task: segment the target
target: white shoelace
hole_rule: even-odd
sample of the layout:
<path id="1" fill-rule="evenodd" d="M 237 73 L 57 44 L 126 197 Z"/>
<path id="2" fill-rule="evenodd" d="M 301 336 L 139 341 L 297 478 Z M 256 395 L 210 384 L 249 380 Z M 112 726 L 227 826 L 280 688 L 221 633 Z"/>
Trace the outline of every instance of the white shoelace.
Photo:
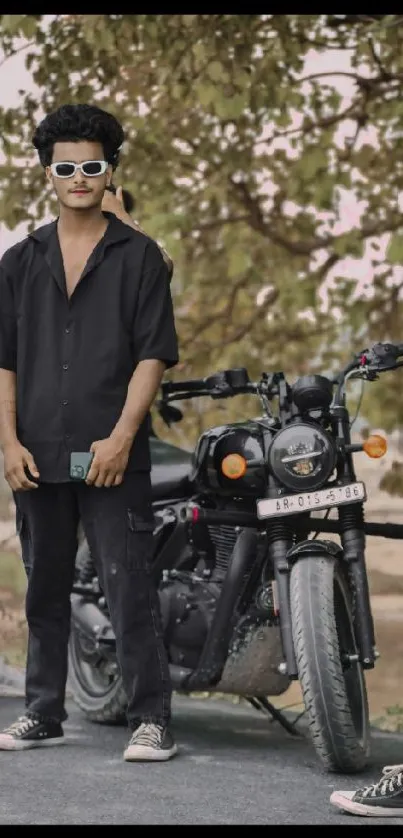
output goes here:
<path id="1" fill-rule="evenodd" d="M 16 721 L 3 731 L 3 733 L 15 735 L 22 735 L 34 728 L 37 723 L 34 719 L 24 716 L 20 716 Z"/>
<path id="2" fill-rule="evenodd" d="M 154 748 L 160 748 L 162 743 L 163 729 L 162 727 L 153 723 L 144 723 L 146 722 L 140 724 L 133 734 L 130 741 L 130 745 L 136 745 Z"/>
<path id="3" fill-rule="evenodd" d="M 361 797 L 375 797 L 379 793 L 382 795 L 392 793 L 399 788 L 403 788 L 403 764 L 397 764 L 399 765 L 385 766 L 382 771 L 383 776 L 377 783 L 360 790 Z"/>

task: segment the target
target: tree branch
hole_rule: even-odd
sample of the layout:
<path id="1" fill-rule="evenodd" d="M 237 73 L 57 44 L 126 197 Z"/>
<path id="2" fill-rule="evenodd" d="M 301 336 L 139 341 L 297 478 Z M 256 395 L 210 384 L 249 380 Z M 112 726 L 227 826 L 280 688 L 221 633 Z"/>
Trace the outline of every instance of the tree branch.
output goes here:
<path id="1" fill-rule="evenodd" d="M 35 40 L 30 40 L 32 41 L 27 42 L 17 49 L 14 49 L 10 54 L 6 55 L 4 55 L 4 57 L 0 62 L 0 68 L 11 58 L 18 54 L 27 49 L 31 46 L 35 45 Z"/>
<path id="2" fill-rule="evenodd" d="M 357 107 L 357 102 L 354 102 L 340 113 L 328 117 L 324 117 L 316 122 L 311 121 L 306 123 L 304 126 L 290 129 L 280 132 L 274 132 L 272 136 L 266 139 L 257 141 L 253 146 L 253 149 L 263 144 L 269 145 L 277 139 L 300 133 L 304 135 L 317 128 L 326 128 L 343 120 L 348 118 L 357 119 L 359 115 L 353 115 Z"/>
<path id="3" fill-rule="evenodd" d="M 204 224 L 200 224 L 197 228 L 198 230 L 203 232 L 219 228 L 228 224 L 232 224 L 250 220 L 249 219 L 249 214 L 239 214 L 241 215 L 228 216 L 227 218 L 219 219 Z M 188 233 L 187 236 L 192 234 Z"/>
<path id="4" fill-rule="evenodd" d="M 261 208 L 259 199 L 252 196 L 245 181 L 235 182 L 232 176 L 229 176 L 229 181 L 231 185 L 239 195 L 245 207 L 248 211 L 251 227 L 265 237 L 270 239 L 273 243 L 278 245 L 285 249 L 290 253 L 296 255 L 309 255 L 314 249 L 322 246 L 322 239 L 318 245 L 317 242 L 292 242 L 274 230 L 265 220 Z"/>
<path id="5" fill-rule="evenodd" d="M 265 219 L 262 212 L 259 198 L 253 197 L 244 181 L 236 182 L 229 176 L 229 182 L 241 198 L 242 202 L 248 211 L 251 227 L 256 231 L 293 255 L 310 255 L 319 249 L 332 247 L 333 243 L 344 237 L 346 232 L 336 236 L 331 234 L 321 237 L 317 237 L 310 240 L 291 241 L 274 229 Z M 359 228 L 355 228 L 360 239 L 364 240 L 372 236 L 378 236 L 386 232 L 392 232 L 403 226 L 403 220 L 401 214 L 397 214 L 382 221 L 377 219 L 370 221 Z"/>
<path id="6" fill-rule="evenodd" d="M 231 344 L 239 341 L 249 333 L 256 324 L 267 316 L 267 306 L 257 307 L 251 318 L 241 327 L 238 330 L 216 343 L 209 343 L 209 350 L 220 349 Z M 269 301 L 271 305 L 278 295 L 278 291 L 273 288 L 273 293 Z"/>
<path id="7" fill-rule="evenodd" d="M 295 79 L 300 85 L 304 82 L 309 81 L 320 78 L 337 76 L 338 77 L 346 77 L 354 79 L 358 84 L 362 77 L 354 73 L 345 71 L 329 71 L 323 72 L 313 73 L 307 76 L 300 78 Z"/>

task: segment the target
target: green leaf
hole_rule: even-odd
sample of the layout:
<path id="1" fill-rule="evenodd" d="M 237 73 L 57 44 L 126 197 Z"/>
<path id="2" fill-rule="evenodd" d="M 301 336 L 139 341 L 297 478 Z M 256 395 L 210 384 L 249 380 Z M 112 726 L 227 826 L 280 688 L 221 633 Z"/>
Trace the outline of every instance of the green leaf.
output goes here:
<path id="1" fill-rule="evenodd" d="M 393 264 L 403 264 L 403 233 L 394 233 L 391 237 L 387 247 L 386 253 L 386 257 L 389 262 Z"/>
<path id="2" fill-rule="evenodd" d="M 228 267 L 228 277 L 233 278 L 237 277 L 244 273 L 250 266 L 251 262 L 249 254 L 235 247 L 229 254 Z"/>
<path id="3" fill-rule="evenodd" d="M 216 90 L 214 86 L 210 84 L 206 83 L 200 85 L 198 89 L 198 97 L 201 104 L 205 107 L 209 107 L 216 98 Z"/>
<path id="4" fill-rule="evenodd" d="M 319 146 L 306 152 L 301 159 L 300 167 L 300 176 L 305 181 L 309 181 L 315 177 L 320 169 L 327 168 L 328 163 L 326 151 Z"/>
<path id="5" fill-rule="evenodd" d="M 210 78 L 214 81 L 218 82 L 222 80 L 223 74 L 223 68 L 221 63 L 217 61 L 213 61 L 209 65 L 207 69 L 207 73 Z"/>
<path id="6" fill-rule="evenodd" d="M 246 97 L 242 94 L 237 94 L 229 98 L 225 98 L 224 94 L 218 94 L 218 92 L 214 91 L 215 104 L 215 111 L 220 118 L 229 119 L 237 119 L 244 113 L 246 106 Z"/>
<path id="7" fill-rule="evenodd" d="M 338 256 L 343 257 L 349 255 L 358 258 L 362 258 L 364 250 L 364 243 L 358 231 L 354 230 L 349 233 L 344 234 L 336 238 L 333 243 L 333 249 Z"/>
<path id="8" fill-rule="evenodd" d="M 25 15 L 21 23 L 21 29 L 25 37 L 30 40 L 35 36 L 38 26 L 38 16 Z"/>
<path id="9" fill-rule="evenodd" d="M 2 29 L 11 35 L 15 35 L 20 32 L 23 27 L 23 20 L 28 16 L 22 15 L 2 15 L 0 23 Z"/>
<path id="10" fill-rule="evenodd" d="M 333 203 L 334 189 L 334 185 L 331 180 L 319 178 L 313 193 L 313 203 L 318 209 L 327 210 L 331 210 Z"/>

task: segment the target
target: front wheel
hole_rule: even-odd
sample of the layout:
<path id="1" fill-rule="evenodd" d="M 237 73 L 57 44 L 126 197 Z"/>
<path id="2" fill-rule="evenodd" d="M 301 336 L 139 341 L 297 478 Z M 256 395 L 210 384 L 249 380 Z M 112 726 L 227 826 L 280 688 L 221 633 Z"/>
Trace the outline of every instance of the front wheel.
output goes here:
<path id="1" fill-rule="evenodd" d="M 326 770 L 347 773 L 355 773 L 363 770 L 367 763 L 370 751 L 370 736 L 368 702 L 363 668 L 359 663 L 353 623 L 351 597 L 344 569 L 339 560 L 329 556 L 301 558 L 291 569 L 290 587 L 293 639 L 297 662 L 299 679 L 305 705 L 311 737 L 315 749 Z"/>

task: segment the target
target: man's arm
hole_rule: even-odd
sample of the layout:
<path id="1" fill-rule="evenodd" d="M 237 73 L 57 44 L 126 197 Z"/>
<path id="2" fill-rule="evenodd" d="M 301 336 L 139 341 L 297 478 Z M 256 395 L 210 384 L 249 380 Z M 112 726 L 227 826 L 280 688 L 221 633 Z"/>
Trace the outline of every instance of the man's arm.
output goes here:
<path id="1" fill-rule="evenodd" d="M 16 370 L 17 348 L 17 333 L 15 307 L 11 279 L 4 265 L 5 257 L 0 261 L 0 446 L 2 450 L 8 444 L 17 442 L 16 425 Z"/>
<path id="2" fill-rule="evenodd" d="M 11 370 L 0 368 L 0 446 L 2 450 L 9 444 L 18 442 L 16 430 L 16 374 Z"/>
<path id="3" fill-rule="evenodd" d="M 121 414 L 109 438 L 102 440 L 94 441 L 91 447 L 94 456 L 86 482 L 90 485 L 110 487 L 119 485 L 123 479 L 132 445 L 136 434 L 155 398 L 165 370 L 175 365 L 178 360 L 178 345 L 167 269 L 155 244 L 150 243 L 146 265 L 141 281 L 136 313 L 133 326 L 133 341 L 136 366 L 129 384 L 125 403 Z"/>
<path id="4" fill-rule="evenodd" d="M 12 490 L 16 491 L 37 488 L 37 484 L 32 482 L 27 476 L 25 471 L 27 467 L 34 477 L 40 476 L 33 458 L 29 451 L 21 445 L 17 437 L 16 406 L 16 373 L 17 339 L 16 319 L 10 279 L 6 272 L 2 261 L 0 265 L 0 447 L 4 456 L 4 471 L 5 477 Z"/>
<path id="5" fill-rule="evenodd" d="M 126 401 L 121 415 L 112 433 L 113 437 L 124 445 L 132 445 L 134 438 L 154 401 L 159 389 L 166 367 L 164 362 L 154 359 L 147 359 L 139 362 L 129 384 Z"/>

